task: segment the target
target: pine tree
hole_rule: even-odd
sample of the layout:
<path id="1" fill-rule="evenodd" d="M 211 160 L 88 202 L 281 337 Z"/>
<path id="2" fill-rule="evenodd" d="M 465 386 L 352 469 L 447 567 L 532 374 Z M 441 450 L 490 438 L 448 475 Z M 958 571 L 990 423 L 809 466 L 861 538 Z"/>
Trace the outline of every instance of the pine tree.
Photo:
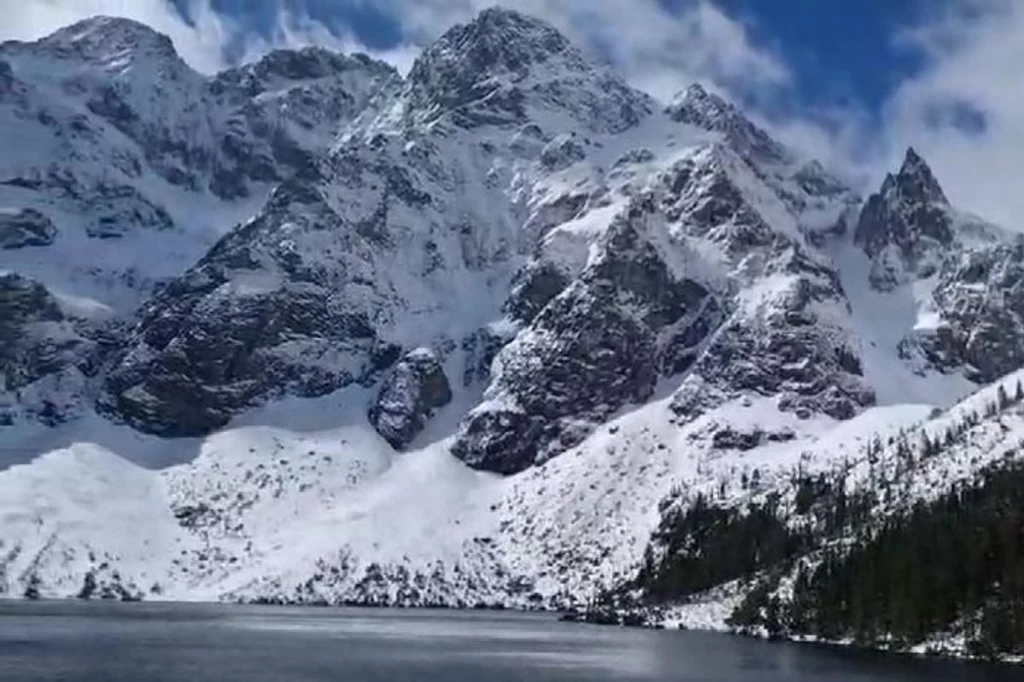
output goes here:
<path id="1" fill-rule="evenodd" d="M 29 577 L 23 595 L 24 598 L 30 600 L 36 600 L 40 598 L 40 592 L 41 580 L 37 573 L 32 573 Z"/>
<path id="2" fill-rule="evenodd" d="M 827 547 L 820 562 L 808 576 L 795 576 L 791 600 L 783 604 L 779 619 L 792 633 L 811 634 L 827 639 L 851 638 L 869 645 L 883 638 L 903 647 L 926 640 L 928 636 L 963 620 L 972 652 L 982 655 L 1024 654 L 1024 548 L 1019 539 L 1024 523 L 1024 464 L 988 472 L 979 483 L 962 483 L 934 502 L 920 503 L 904 514 L 888 519 L 875 533 L 855 535 L 852 544 L 844 543 L 842 551 Z"/>
<path id="3" fill-rule="evenodd" d="M 922 430 L 921 434 L 920 455 L 922 459 L 926 459 L 932 457 L 932 443 L 926 431 Z"/>
<path id="4" fill-rule="evenodd" d="M 873 438 L 869 447 L 869 460 L 872 464 L 876 463 L 883 450 L 883 444 L 880 436 L 876 433 Z"/>
<path id="5" fill-rule="evenodd" d="M 1009 407 L 1010 401 L 1005 388 L 1001 383 L 997 389 L 997 402 L 999 411 L 1004 411 Z"/>

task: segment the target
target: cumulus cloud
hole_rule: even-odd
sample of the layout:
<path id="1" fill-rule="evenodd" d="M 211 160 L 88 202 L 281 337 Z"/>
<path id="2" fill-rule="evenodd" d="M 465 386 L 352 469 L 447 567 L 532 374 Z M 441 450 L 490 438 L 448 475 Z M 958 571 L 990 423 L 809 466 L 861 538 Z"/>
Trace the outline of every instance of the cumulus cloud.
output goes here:
<path id="1" fill-rule="evenodd" d="M 885 133 L 891 159 L 901 145 L 914 144 L 931 164 L 955 203 L 1014 229 L 1024 231 L 1024 194 L 1019 187 L 1024 171 L 1024 51 L 1024 4 L 1014 0 L 954 0 L 940 16 L 898 37 L 905 45 L 918 50 L 926 59 L 926 66 L 919 74 L 898 86 L 885 111 Z"/>
<path id="2" fill-rule="evenodd" d="M 893 39 L 897 47 L 917 53 L 921 67 L 897 85 L 876 117 L 854 105 L 826 112 L 804 110 L 788 117 L 771 121 L 767 124 L 778 137 L 836 168 L 864 192 L 876 190 L 884 174 L 897 168 L 907 146 L 914 146 L 930 164 L 954 204 L 1016 231 L 1024 232 L 1024 194 L 1019 187 L 1024 171 L 1024 38 L 1024 3 L 1017 0 L 944 0 L 932 14 L 923 17 L 917 25 L 895 29 Z"/>
<path id="3" fill-rule="evenodd" d="M 358 40 L 352 31 L 345 31 L 336 26 L 329 27 L 324 23 L 281 4 L 277 10 L 273 28 L 267 36 L 249 34 L 243 37 L 244 51 L 239 61 L 244 62 L 252 61 L 274 48 L 298 48 L 310 46 L 317 46 L 344 53 L 362 52 L 391 64 L 403 73 L 407 72 L 420 51 L 419 47 L 410 43 L 402 43 L 384 50 L 370 48 Z"/>

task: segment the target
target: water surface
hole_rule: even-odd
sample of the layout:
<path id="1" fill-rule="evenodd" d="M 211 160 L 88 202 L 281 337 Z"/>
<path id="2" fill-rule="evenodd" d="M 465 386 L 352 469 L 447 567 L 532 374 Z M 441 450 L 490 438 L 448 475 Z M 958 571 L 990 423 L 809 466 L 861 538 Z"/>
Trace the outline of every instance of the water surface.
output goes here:
<path id="1" fill-rule="evenodd" d="M 647 631 L 561 623 L 548 616 L 487 612 L 408 611 L 192 605 L 51 602 L 0 602 L 0 679 L 4 682 L 47 681 L 104 682 L 322 682 L 478 682 L 630 681 L 759 682 L 1007 682 L 1024 680 L 1024 669 L 886 656 L 825 647 L 765 642 L 708 633 Z"/>

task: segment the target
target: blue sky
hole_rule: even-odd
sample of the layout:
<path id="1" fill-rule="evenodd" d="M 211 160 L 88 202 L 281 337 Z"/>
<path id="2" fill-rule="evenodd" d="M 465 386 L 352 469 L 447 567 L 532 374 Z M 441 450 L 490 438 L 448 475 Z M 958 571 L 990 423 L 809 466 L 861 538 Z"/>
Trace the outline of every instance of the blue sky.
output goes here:
<path id="1" fill-rule="evenodd" d="M 19 10 L 0 23 L 0 38 L 33 39 L 81 18 L 101 13 L 133 17 L 169 35 L 184 58 L 200 71 L 213 72 L 240 58 L 253 58 L 272 48 L 316 44 L 340 50 L 365 50 L 406 69 L 422 47 L 450 26 L 497 2 L 550 21 L 579 45 L 599 54 L 633 84 L 664 99 L 697 80 L 735 101 L 777 137 L 870 189 L 902 156 L 907 145 L 914 145 L 930 162 L 952 198 L 966 208 L 1004 223 L 1024 223 L 1024 194 L 1018 187 L 1024 164 L 1024 0 L 19 0 Z"/>
<path id="2" fill-rule="evenodd" d="M 754 42 L 777 51 L 796 73 L 801 91 L 812 100 L 855 100 L 873 108 L 880 106 L 899 83 L 921 65 L 921 59 L 911 51 L 897 45 L 893 35 L 902 27 L 913 25 L 927 9 L 923 2 L 912 0 L 723 0 L 718 4 L 748 27 Z"/>

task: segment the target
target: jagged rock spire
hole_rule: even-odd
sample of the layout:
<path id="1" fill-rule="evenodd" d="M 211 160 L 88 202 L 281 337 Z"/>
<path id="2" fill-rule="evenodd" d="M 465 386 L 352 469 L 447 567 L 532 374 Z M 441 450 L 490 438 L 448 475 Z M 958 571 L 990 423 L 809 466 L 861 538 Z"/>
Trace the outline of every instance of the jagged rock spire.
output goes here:
<path id="1" fill-rule="evenodd" d="M 899 173 L 887 175 L 879 192 L 869 198 L 861 214 L 855 233 L 855 240 L 872 258 L 891 245 L 899 248 L 905 259 L 912 260 L 926 241 L 948 244 L 953 239 L 949 209 L 949 202 L 929 166 L 911 146 L 907 151 Z"/>
<path id="2" fill-rule="evenodd" d="M 904 197 L 927 202 L 931 202 L 948 205 L 948 201 L 942 189 L 929 166 L 913 147 L 908 147 L 899 173 L 895 176 L 894 181 L 900 192 Z"/>

